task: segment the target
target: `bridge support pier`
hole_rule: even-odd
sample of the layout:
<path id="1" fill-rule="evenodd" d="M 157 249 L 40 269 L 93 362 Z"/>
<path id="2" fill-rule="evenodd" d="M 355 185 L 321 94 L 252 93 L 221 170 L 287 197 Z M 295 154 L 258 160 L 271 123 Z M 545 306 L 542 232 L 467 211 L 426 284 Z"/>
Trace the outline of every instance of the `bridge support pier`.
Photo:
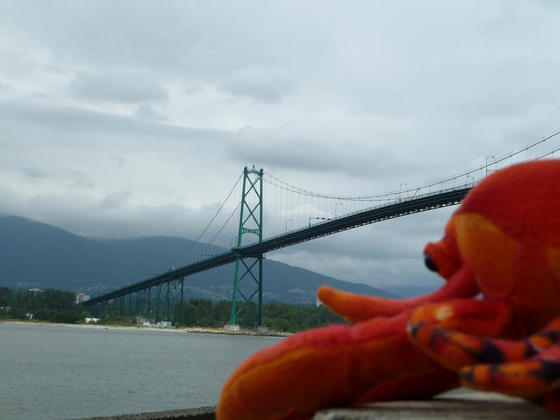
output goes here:
<path id="1" fill-rule="evenodd" d="M 235 263 L 234 281 L 230 324 L 235 325 L 241 322 L 248 323 L 254 323 L 258 326 L 262 326 L 262 289 L 263 255 L 259 254 L 254 256 L 237 256 Z M 256 236 L 258 243 L 262 243 L 263 231 L 263 200 L 263 170 L 249 169 L 245 166 L 244 171 L 242 195 L 240 214 L 240 221 L 237 242 L 237 248 L 242 247 L 245 234 Z M 239 297 L 243 298 L 241 302 L 236 302 Z M 242 284 L 242 280 L 249 279 Z M 257 307 L 255 308 L 255 297 Z"/>
<path id="2" fill-rule="evenodd" d="M 181 277 L 181 297 L 180 301 L 181 303 L 180 310 L 181 318 L 180 320 L 181 326 L 184 326 L 184 277 Z"/>

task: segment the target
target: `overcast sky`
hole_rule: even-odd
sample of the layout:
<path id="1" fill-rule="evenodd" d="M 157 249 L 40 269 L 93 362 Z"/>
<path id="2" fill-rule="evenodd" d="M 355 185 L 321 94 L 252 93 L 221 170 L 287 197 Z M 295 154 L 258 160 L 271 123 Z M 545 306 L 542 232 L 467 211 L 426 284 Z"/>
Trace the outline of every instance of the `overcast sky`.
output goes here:
<path id="1" fill-rule="evenodd" d="M 171 235 L 194 239 L 246 164 L 261 167 L 286 181 L 310 190 L 337 195 L 373 194 L 437 180 L 484 163 L 487 156 L 502 155 L 543 137 L 558 128 L 560 81 L 560 2 L 554 1 L 259 1 L 0 1 L 0 212 L 32 218 L 87 236 L 112 237 Z M 269 257 L 346 280 L 387 288 L 408 284 L 435 285 L 440 281 L 423 267 L 421 252 L 426 241 L 438 239 L 452 208 L 377 224 L 284 250 Z"/>

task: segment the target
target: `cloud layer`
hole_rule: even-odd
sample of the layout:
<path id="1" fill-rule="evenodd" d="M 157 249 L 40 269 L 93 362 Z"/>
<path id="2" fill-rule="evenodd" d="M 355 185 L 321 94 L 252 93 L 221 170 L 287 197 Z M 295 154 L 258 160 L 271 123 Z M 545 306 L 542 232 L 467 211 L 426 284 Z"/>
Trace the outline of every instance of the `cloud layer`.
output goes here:
<path id="1" fill-rule="evenodd" d="M 486 159 L 513 151 L 556 130 L 559 111 L 560 57 L 558 20 L 560 9 L 553 1 L 515 1 L 349 2 L 324 1 L 220 2 L 170 1 L 23 2 L 6 0 L 0 8 L 0 212 L 30 217 L 90 236 L 174 235 L 195 238 L 218 207 L 244 166 L 254 164 L 291 183 L 313 191 L 337 195 L 364 195 L 426 184 L 484 163 Z M 424 271 L 419 257 L 425 241 L 439 237 L 449 209 L 375 225 L 278 252 L 271 257 L 349 281 L 359 281 L 382 287 L 434 282 Z"/>

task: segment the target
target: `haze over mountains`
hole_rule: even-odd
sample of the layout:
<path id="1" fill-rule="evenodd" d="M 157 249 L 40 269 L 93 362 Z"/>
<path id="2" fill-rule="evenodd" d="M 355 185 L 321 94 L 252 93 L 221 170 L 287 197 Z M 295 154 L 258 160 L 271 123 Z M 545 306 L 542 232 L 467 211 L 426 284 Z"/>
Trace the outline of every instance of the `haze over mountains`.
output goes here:
<path id="1" fill-rule="evenodd" d="M 33 288 L 55 288 L 85 293 L 94 296 L 141 281 L 174 268 L 186 265 L 186 251 L 200 246 L 190 240 L 174 237 L 151 237 L 132 239 L 114 239 L 104 240 L 81 237 L 53 226 L 14 216 L 0 216 L 0 286 L 22 289 Z M 316 289 L 322 284 L 357 293 L 391 297 L 395 296 L 376 288 L 362 284 L 346 282 L 282 263 L 264 259 L 264 287 L 263 298 L 267 301 L 277 301 L 298 304 L 313 304 L 316 300 Z M 187 277 L 184 282 L 186 298 L 199 297 L 215 300 L 231 300 L 233 283 L 233 265 L 230 264 Z"/>

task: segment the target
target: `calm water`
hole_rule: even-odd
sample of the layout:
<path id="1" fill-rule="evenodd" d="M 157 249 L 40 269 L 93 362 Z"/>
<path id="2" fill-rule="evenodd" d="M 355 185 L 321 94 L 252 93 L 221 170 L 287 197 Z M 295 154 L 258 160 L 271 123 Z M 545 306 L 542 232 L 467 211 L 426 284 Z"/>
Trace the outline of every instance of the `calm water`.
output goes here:
<path id="1" fill-rule="evenodd" d="M 0 420 L 30 419 L 61 419 L 166 410 L 215 405 L 222 385 L 237 364 L 254 351 L 277 342 L 279 338 L 166 332 L 158 331 L 87 328 L 73 326 L 0 323 Z"/>

